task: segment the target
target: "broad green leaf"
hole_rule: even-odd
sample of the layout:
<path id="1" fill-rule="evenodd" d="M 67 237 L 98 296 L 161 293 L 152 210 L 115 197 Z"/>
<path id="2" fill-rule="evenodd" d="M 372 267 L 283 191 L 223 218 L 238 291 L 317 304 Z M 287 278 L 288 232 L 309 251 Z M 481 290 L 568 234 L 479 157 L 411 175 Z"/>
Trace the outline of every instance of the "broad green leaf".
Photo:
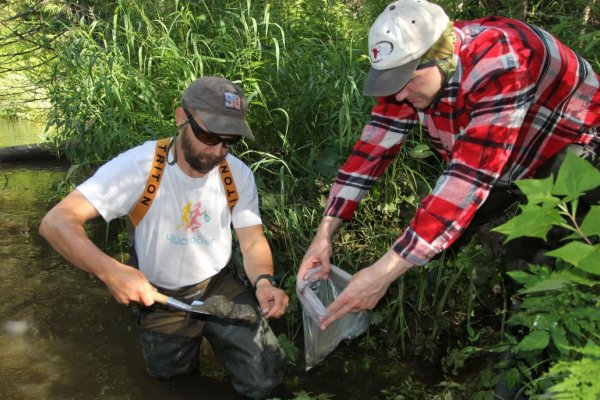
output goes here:
<path id="1" fill-rule="evenodd" d="M 516 270 L 518 271 L 510 271 L 506 272 L 506 274 L 516 281 L 522 284 L 526 285 L 531 282 L 535 281 L 535 276 L 534 276 L 528 272 Z"/>
<path id="2" fill-rule="evenodd" d="M 550 329 L 554 323 L 556 319 L 556 316 L 549 315 L 549 314 L 542 313 L 535 316 L 532 326 L 533 327 L 537 329 Z"/>
<path id="3" fill-rule="evenodd" d="M 591 163 L 576 156 L 570 151 L 568 151 L 558 173 L 555 185 L 551 193 L 555 195 L 565 196 L 565 201 L 570 201 L 578 197 L 585 192 L 595 188 L 600 185 L 600 173 Z"/>
<path id="4" fill-rule="evenodd" d="M 518 293 L 523 294 L 557 290 L 562 288 L 569 282 L 564 279 L 559 277 L 553 277 L 546 279 L 540 281 L 532 285 L 518 291 Z"/>
<path id="5" fill-rule="evenodd" d="M 551 337 L 554 344 L 561 354 L 567 354 L 569 351 L 568 347 L 569 343 L 567 338 L 565 329 L 561 327 L 556 327 L 551 330 Z"/>
<path id="6" fill-rule="evenodd" d="M 511 368 L 506 374 L 506 382 L 508 389 L 511 389 L 515 387 L 515 386 L 519 381 L 520 374 L 518 368 Z"/>
<path id="7" fill-rule="evenodd" d="M 434 154 L 430 149 L 428 145 L 424 144 L 418 144 L 413 148 L 409 151 L 409 155 L 414 158 L 421 159 L 427 158 L 428 157 Z"/>
<path id="8" fill-rule="evenodd" d="M 596 245 L 593 251 L 588 254 L 585 258 L 581 259 L 577 265 L 577 268 L 589 273 L 597 275 L 600 275 L 600 248 Z"/>
<path id="9" fill-rule="evenodd" d="M 580 227 L 584 234 L 588 237 L 596 235 L 600 235 L 600 206 L 596 205 L 591 207 L 590 210 L 583 221 Z"/>
<path id="10" fill-rule="evenodd" d="M 567 318 L 567 319 L 563 321 L 564 324 L 568 331 L 575 335 L 576 338 L 580 338 L 582 333 L 579 324 L 571 318 Z"/>
<path id="11" fill-rule="evenodd" d="M 572 271 L 561 271 L 554 274 L 555 278 L 562 279 L 568 282 L 587 286 L 592 287 L 592 286 L 600 284 L 600 281 L 589 279 L 587 278 L 587 274 L 581 273 L 577 273 L 577 269 Z"/>
<path id="12" fill-rule="evenodd" d="M 550 337 L 546 331 L 540 330 L 534 330 L 526 336 L 520 341 L 516 347 L 517 351 L 528 351 L 543 350 L 548 346 Z"/>
<path id="13" fill-rule="evenodd" d="M 597 265 L 600 260 L 600 248 L 578 241 L 573 241 L 559 248 L 546 253 L 547 256 L 556 257 L 580 268 L 588 272 L 594 273 L 594 267 L 595 265 L 597 270 Z M 592 270 L 588 271 L 591 267 Z M 580 264 L 586 264 L 583 266 Z"/>
<path id="14" fill-rule="evenodd" d="M 598 400 L 600 397 L 600 381 L 596 378 L 599 364 L 598 360 L 591 357 L 586 357 L 575 361 L 560 361 L 550 369 L 548 376 L 551 382 L 558 382 L 547 389 L 548 396 L 544 398 L 561 399 L 586 399 Z"/>
<path id="15" fill-rule="evenodd" d="M 579 322 L 581 327 L 584 332 L 587 332 L 592 334 L 596 334 L 597 332 L 596 328 L 594 324 L 587 320 L 583 320 Z"/>
<path id="16" fill-rule="evenodd" d="M 493 376 L 490 370 L 486 369 L 485 368 L 480 376 L 480 384 L 485 387 L 489 387 L 492 386 L 491 381 L 493 377 Z"/>
<path id="17" fill-rule="evenodd" d="M 521 213 L 504 224 L 492 229 L 492 230 L 508 235 L 504 243 L 516 238 L 524 236 L 541 238 L 545 240 L 547 233 L 553 225 L 560 223 L 562 219 L 558 210 L 554 208 L 547 209 L 531 206 L 521 206 Z"/>
<path id="18" fill-rule="evenodd" d="M 553 178 L 551 176 L 545 179 L 527 179 L 519 180 L 515 183 L 527 198 L 529 204 L 536 204 L 543 203 L 546 201 L 554 200 L 558 201 L 551 193 L 553 185 Z"/>
<path id="19" fill-rule="evenodd" d="M 600 321 L 600 309 L 595 307 L 579 307 L 571 312 L 571 316 L 578 319 L 586 319 L 592 321 Z"/>

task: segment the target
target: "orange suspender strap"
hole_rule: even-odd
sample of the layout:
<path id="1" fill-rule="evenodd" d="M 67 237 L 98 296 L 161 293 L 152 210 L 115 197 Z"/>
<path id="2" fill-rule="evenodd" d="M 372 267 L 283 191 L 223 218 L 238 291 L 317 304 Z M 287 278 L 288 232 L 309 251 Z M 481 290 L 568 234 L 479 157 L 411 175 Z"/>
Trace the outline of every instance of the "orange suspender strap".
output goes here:
<path id="1" fill-rule="evenodd" d="M 227 203 L 231 212 L 237 202 L 239 198 L 235 183 L 228 163 L 224 157 L 219 166 L 219 170 L 225 191 L 227 199 Z"/>
<path id="2" fill-rule="evenodd" d="M 152 167 L 149 174 L 144 192 L 141 196 L 136 205 L 129 215 L 131 221 L 133 226 L 137 226 L 147 212 L 151 205 L 158 190 L 167 160 L 167 148 L 171 139 L 169 138 L 165 138 L 157 141 L 154 156 Z"/>
<path id="3" fill-rule="evenodd" d="M 160 184 L 163 172 L 166 165 L 167 148 L 171 138 L 167 138 L 157 141 L 152 168 L 148 177 L 145 190 L 138 201 L 136 205 L 129 215 L 129 217 L 134 227 L 138 225 L 149 209 Z M 226 194 L 228 206 L 231 211 L 237 202 L 239 198 L 234 180 L 230 169 L 226 159 L 223 159 L 219 166 L 219 170 Z"/>

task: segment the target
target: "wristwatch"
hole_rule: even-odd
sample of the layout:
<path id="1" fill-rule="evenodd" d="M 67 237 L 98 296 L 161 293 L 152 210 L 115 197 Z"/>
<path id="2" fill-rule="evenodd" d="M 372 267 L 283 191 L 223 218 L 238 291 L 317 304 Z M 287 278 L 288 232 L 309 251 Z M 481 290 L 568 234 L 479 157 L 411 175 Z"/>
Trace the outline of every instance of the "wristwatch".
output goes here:
<path id="1" fill-rule="evenodd" d="M 254 285 L 255 289 L 257 284 L 260 280 L 264 279 L 267 279 L 271 284 L 274 287 L 276 287 L 276 283 L 275 279 L 272 275 L 268 274 L 263 274 L 261 275 L 260 275 L 255 279 L 253 287 Z"/>

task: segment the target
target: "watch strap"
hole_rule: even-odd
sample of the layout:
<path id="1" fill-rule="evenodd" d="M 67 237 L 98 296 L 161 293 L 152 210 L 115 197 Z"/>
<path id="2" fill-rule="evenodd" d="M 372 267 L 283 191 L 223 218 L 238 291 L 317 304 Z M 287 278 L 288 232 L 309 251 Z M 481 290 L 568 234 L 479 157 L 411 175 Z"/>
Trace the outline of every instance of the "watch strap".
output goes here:
<path id="1" fill-rule="evenodd" d="M 261 280 L 263 279 L 267 279 L 271 284 L 274 288 L 276 285 L 275 278 L 270 274 L 260 274 L 255 280 L 253 286 L 256 288 L 257 283 Z"/>

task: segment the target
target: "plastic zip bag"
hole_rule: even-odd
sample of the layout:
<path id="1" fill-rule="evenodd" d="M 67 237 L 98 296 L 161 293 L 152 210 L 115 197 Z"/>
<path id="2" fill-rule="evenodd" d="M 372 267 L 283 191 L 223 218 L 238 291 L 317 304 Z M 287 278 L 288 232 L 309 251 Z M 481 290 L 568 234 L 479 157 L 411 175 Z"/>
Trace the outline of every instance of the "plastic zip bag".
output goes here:
<path id="1" fill-rule="evenodd" d="M 370 322 L 370 314 L 366 311 L 350 313 L 335 321 L 324 332 L 320 328 L 320 320 L 327 315 L 326 307 L 332 303 L 348 284 L 352 275 L 332 264 L 329 278 L 325 280 L 320 279 L 320 268 L 312 269 L 307 273 L 303 280 L 297 283 L 296 291 L 303 308 L 304 343 L 305 349 L 305 367 L 307 371 L 325 359 L 342 341 L 354 339 L 364 333 L 368 329 Z"/>

